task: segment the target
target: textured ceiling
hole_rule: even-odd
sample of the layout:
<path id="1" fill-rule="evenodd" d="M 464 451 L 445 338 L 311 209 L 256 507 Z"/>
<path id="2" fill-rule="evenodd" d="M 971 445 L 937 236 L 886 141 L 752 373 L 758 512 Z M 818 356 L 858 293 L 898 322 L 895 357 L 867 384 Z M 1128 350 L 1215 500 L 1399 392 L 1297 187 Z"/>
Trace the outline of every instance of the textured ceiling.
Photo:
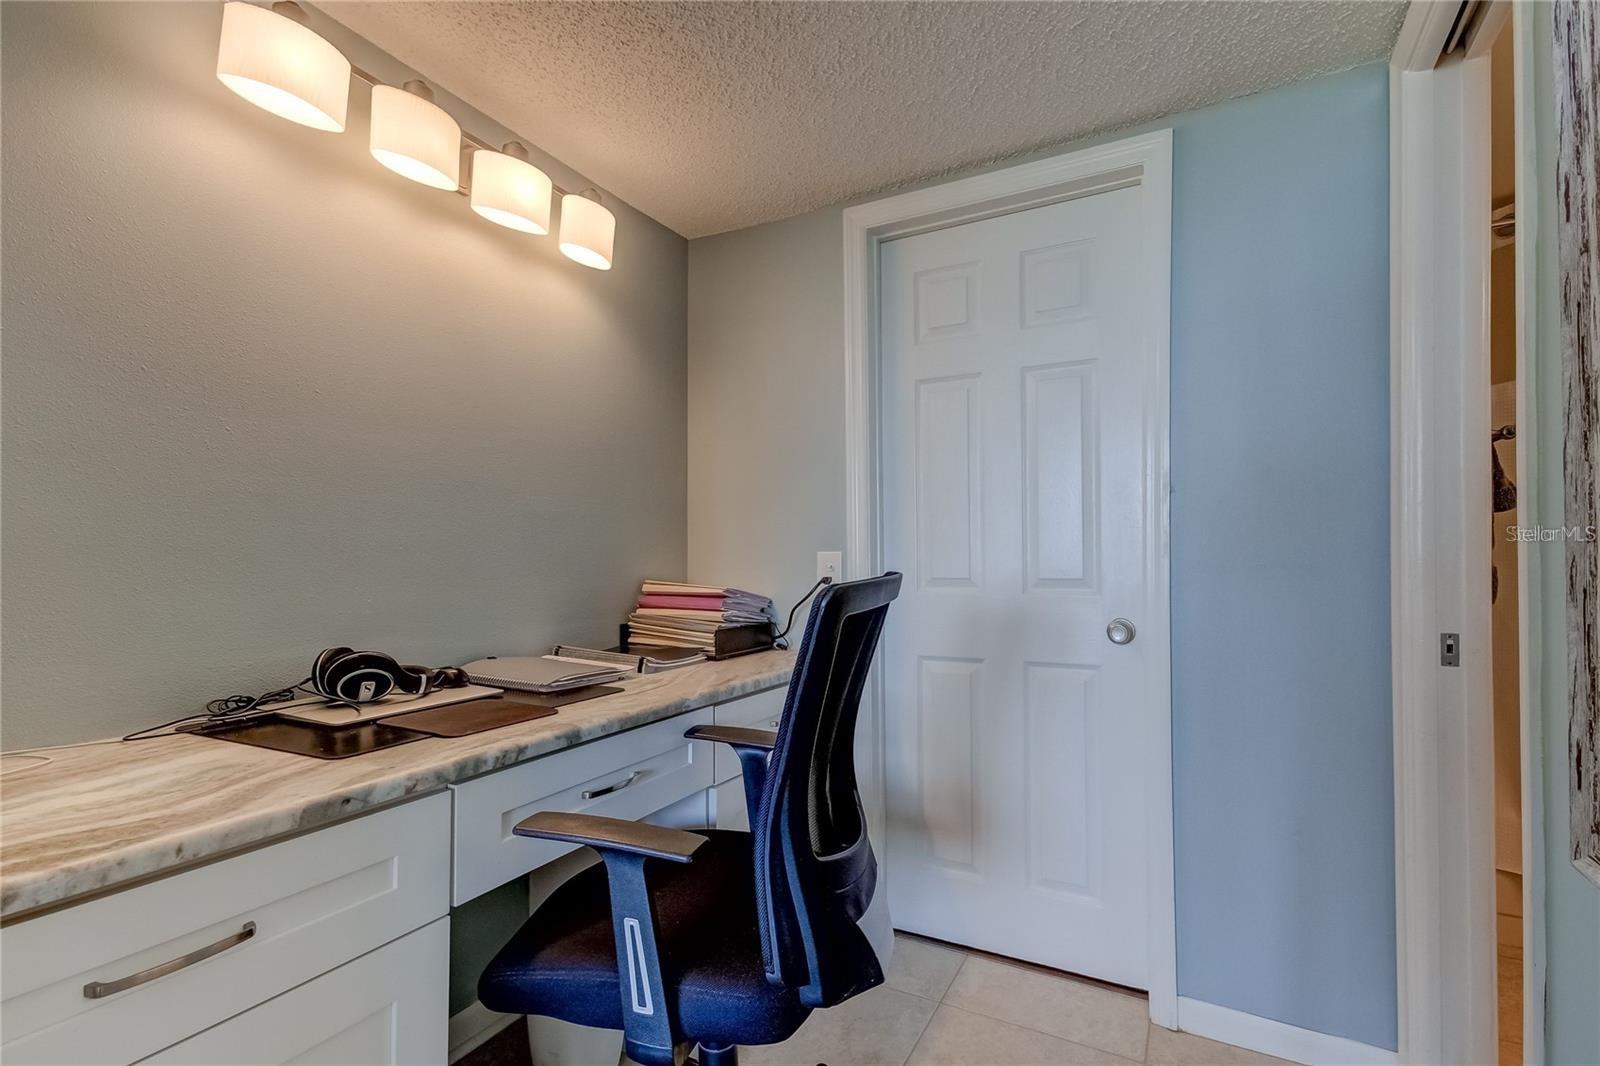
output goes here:
<path id="1" fill-rule="evenodd" d="M 1387 57 L 1404 15 L 1400 2 L 1146 2 L 740 3 L 338 2 L 317 5 L 350 28 L 675 231 L 691 238 L 787 217 L 822 205 Z"/>

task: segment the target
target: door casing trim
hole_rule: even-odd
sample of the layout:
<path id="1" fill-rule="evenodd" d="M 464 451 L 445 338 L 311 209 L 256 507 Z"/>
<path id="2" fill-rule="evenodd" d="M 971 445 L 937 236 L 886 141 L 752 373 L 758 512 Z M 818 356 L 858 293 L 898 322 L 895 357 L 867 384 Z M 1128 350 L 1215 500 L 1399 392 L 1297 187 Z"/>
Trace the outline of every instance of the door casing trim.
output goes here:
<path id="1" fill-rule="evenodd" d="M 1412 3 L 1390 63 L 1391 166 L 1391 584 L 1396 876 L 1397 1019 L 1400 1062 L 1490 1061 L 1497 1047 L 1493 773 L 1489 574 L 1491 557 L 1488 438 L 1490 209 L 1489 53 L 1497 33 L 1513 33 L 1517 236 L 1517 471 L 1520 514 L 1538 514 L 1536 460 L 1542 435 L 1533 401 L 1539 225 L 1547 190 L 1541 187 L 1534 134 L 1533 37 L 1550 31 L 1534 6 L 1491 0 L 1463 50 L 1444 58 L 1440 53 L 1457 5 Z M 1544 1061 L 1545 947 L 1542 727 L 1539 716 L 1537 639 L 1530 599 L 1538 583 L 1533 545 L 1518 543 L 1522 820 L 1524 1058 Z M 1461 633 L 1463 667 L 1440 668 L 1437 641 L 1443 631 Z"/>
<path id="2" fill-rule="evenodd" d="M 1173 828 L 1170 655 L 1170 459 L 1169 452 L 1172 130 L 1165 129 L 856 205 L 844 211 L 844 318 L 846 450 L 846 530 L 844 568 L 848 578 L 868 577 L 882 570 L 878 325 L 877 320 L 879 247 L 887 240 L 1125 187 L 1143 187 L 1139 214 L 1144 230 L 1145 319 L 1150 325 L 1147 339 L 1156 368 L 1156 389 L 1145 411 L 1145 507 L 1151 520 L 1145 555 L 1148 624 L 1140 622 L 1141 641 L 1147 640 L 1151 699 L 1145 722 L 1150 1017 L 1154 1023 L 1173 1030 L 1178 1024 Z M 882 671 L 875 668 L 867 689 L 867 728 L 863 735 L 862 765 L 867 768 L 870 830 L 884 840 L 884 707 Z"/>

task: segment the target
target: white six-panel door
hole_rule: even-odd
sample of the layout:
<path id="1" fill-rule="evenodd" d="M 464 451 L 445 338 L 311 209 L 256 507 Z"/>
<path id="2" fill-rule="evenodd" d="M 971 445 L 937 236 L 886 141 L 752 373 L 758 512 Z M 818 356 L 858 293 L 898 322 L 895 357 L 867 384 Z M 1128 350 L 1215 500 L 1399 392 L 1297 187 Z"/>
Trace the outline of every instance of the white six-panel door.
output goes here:
<path id="1" fill-rule="evenodd" d="M 1147 988 L 1148 894 L 1144 725 L 1148 699 L 1141 642 L 1112 643 L 1106 627 L 1120 617 L 1138 626 L 1147 613 L 1148 457 L 1144 452 L 1157 372 L 1141 319 L 1139 187 L 1134 186 L 891 241 L 882 245 L 880 289 L 884 562 L 907 576 L 886 635 L 884 662 L 889 905 L 896 927 L 1128 985 Z"/>

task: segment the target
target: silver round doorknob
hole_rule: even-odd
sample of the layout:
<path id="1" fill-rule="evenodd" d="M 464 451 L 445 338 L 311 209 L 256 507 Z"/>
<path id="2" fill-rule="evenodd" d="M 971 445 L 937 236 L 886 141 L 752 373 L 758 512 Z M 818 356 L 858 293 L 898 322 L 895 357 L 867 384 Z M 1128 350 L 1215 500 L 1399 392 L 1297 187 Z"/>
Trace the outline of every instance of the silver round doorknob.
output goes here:
<path id="1" fill-rule="evenodd" d="M 1135 638 L 1137 631 L 1135 625 L 1127 619 L 1119 617 L 1113 619 L 1107 626 L 1106 631 L 1108 638 L 1113 644 L 1124 645 L 1131 643 Z"/>

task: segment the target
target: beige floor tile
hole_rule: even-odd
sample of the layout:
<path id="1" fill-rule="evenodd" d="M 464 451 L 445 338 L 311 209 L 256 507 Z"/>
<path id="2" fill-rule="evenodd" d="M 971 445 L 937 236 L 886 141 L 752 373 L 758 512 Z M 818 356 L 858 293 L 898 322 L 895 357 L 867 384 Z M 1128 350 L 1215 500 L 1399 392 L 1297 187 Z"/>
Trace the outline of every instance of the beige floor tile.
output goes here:
<path id="1" fill-rule="evenodd" d="M 1292 1066 L 1285 1060 L 1185 1033 L 1172 1031 L 1150 1024 L 1147 1060 L 1148 1066 Z"/>
<path id="2" fill-rule="evenodd" d="M 834 1066 L 902 1066 L 917 1042 L 937 1006 L 936 1002 L 881 985 L 836 1007 L 815 1011 L 794 1037 L 780 1045 L 740 1048 L 739 1057 L 743 1066 L 816 1066 L 819 1062 Z"/>
<path id="3" fill-rule="evenodd" d="M 892 988 L 936 1001 L 942 999 L 966 957 L 966 953 L 941 944 L 905 934 L 897 933 L 889 972 L 886 976 L 886 983 Z"/>
<path id="4" fill-rule="evenodd" d="M 1072 978 L 978 956 L 969 956 L 943 999 L 952 1006 L 1136 1060 L 1144 1058 L 1149 1005 L 1144 997 L 1114 990 Z"/>
<path id="5" fill-rule="evenodd" d="M 911 1055 L 908 1066 L 1133 1066 L 1133 1061 L 1100 1050 L 946 1005 L 941 1004 Z"/>

